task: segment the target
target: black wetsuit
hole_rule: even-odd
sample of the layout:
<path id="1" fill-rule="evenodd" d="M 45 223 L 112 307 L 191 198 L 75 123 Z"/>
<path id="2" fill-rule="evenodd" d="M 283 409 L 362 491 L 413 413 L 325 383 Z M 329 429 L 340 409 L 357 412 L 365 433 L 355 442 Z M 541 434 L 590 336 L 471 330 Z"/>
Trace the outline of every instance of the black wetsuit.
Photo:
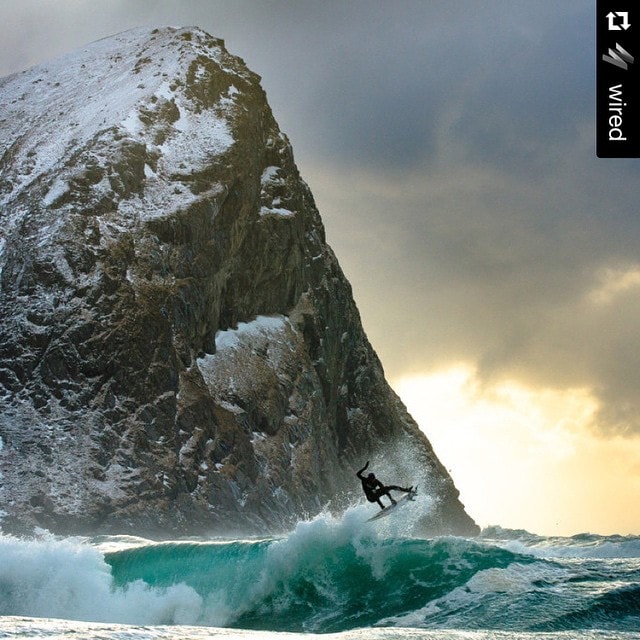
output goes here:
<path id="1" fill-rule="evenodd" d="M 377 502 L 382 509 L 384 506 L 380 499 L 384 495 L 388 496 L 392 504 L 396 503 L 390 493 L 391 490 L 396 490 L 408 493 L 411 491 L 411 488 L 405 488 L 394 485 L 386 486 L 371 473 L 366 476 L 363 475 L 364 471 L 368 468 L 369 462 L 361 469 L 356 474 L 362 483 L 362 487 L 366 497 L 369 502 Z"/>

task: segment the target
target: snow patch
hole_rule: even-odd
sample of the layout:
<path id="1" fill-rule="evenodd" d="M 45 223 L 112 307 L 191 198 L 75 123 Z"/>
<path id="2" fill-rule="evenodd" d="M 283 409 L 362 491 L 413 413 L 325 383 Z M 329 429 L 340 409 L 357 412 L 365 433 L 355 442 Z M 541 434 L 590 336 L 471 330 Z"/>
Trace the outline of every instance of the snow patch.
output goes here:
<path id="1" fill-rule="evenodd" d="M 63 196 L 70 191 L 70 188 L 68 182 L 59 178 L 57 178 L 43 199 L 44 206 L 49 207 L 52 205 Z"/>
<path id="2" fill-rule="evenodd" d="M 256 387 L 264 383 L 264 376 L 275 376 L 285 384 L 289 384 L 287 369 L 296 350 L 297 333 L 287 316 L 280 315 L 275 316 L 258 316 L 252 322 L 239 323 L 237 328 L 217 332 L 215 339 L 216 352 L 212 354 L 207 354 L 196 360 L 196 365 L 210 391 L 220 405 L 237 414 L 244 412 L 237 404 L 237 399 L 246 397 L 251 393 L 255 393 Z"/>
<path id="3" fill-rule="evenodd" d="M 261 179 L 261 183 L 263 187 L 268 184 L 276 181 L 276 178 L 280 168 L 276 166 L 268 166 L 263 172 Z"/>
<path id="4" fill-rule="evenodd" d="M 168 101 L 171 101 L 175 95 L 174 91 L 170 89 L 170 83 L 165 81 L 165 82 L 161 84 L 159 88 L 156 90 L 155 94 L 158 98 L 162 98 Z"/>
<path id="5" fill-rule="evenodd" d="M 263 204 L 260 210 L 260 216 L 294 217 L 295 213 L 287 208 L 281 206 L 281 200 L 279 196 L 274 196 L 272 192 L 276 192 L 285 185 L 285 180 L 278 175 L 282 168 L 275 166 L 269 166 L 264 169 L 261 178 L 261 197 Z"/>
<path id="6" fill-rule="evenodd" d="M 162 154 L 160 162 L 168 175 L 184 172 L 183 164 L 187 158 L 191 171 L 202 169 L 207 165 L 213 157 L 221 155 L 233 145 L 234 139 L 227 121 L 222 118 L 213 118 L 210 112 L 194 113 L 183 107 L 176 101 L 181 116 L 172 126 L 179 135 L 170 136 L 165 143 L 158 147 Z"/>
<path id="7" fill-rule="evenodd" d="M 129 113 L 125 119 L 121 123 L 121 127 L 133 136 L 137 136 L 141 132 L 142 128 L 142 123 L 139 117 L 139 112 L 137 108 L 133 108 Z"/>
<path id="8" fill-rule="evenodd" d="M 260 216 L 275 216 L 289 218 L 287 217 L 292 217 L 296 214 L 288 209 L 280 208 L 266 207 L 262 206 L 260 212 Z"/>
<path id="9" fill-rule="evenodd" d="M 221 351 L 231 348 L 235 348 L 241 340 L 248 338 L 255 337 L 266 336 L 283 331 L 286 327 L 287 319 L 283 316 L 257 316 L 255 320 L 247 323 L 239 323 L 237 329 L 231 329 L 217 332 L 215 339 L 216 350 Z"/>
<path id="10" fill-rule="evenodd" d="M 240 415 L 246 412 L 239 405 L 226 401 L 222 400 L 219 401 L 219 405 L 226 410 L 235 415 Z"/>

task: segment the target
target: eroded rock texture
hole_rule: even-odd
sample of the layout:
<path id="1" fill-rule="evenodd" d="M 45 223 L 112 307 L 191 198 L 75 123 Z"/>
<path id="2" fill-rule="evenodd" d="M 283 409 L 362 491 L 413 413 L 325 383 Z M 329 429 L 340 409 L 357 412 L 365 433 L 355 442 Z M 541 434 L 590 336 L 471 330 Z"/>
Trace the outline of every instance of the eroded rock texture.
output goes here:
<path id="1" fill-rule="evenodd" d="M 420 531 L 474 533 L 477 529 L 457 499 L 457 491 L 423 435 L 386 382 L 380 364 L 363 331 L 349 285 L 325 239 L 322 223 L 310 192 L 298 174 L 289 144 L 274 120 L 257 77 L 225 50 L 222 42 L 197 29 L 136 30 L 103 40 L 64 58 L 0 81 L 0 507 L 7 530 L 40 525 L 59 532 L 218 533 L 262 533 L 282 530 L 327 508 L 338 511 L 361 497 L 354 471 L 367 459 L 375 460 L 383 480 L 419 483 L 431 497 Z"/>

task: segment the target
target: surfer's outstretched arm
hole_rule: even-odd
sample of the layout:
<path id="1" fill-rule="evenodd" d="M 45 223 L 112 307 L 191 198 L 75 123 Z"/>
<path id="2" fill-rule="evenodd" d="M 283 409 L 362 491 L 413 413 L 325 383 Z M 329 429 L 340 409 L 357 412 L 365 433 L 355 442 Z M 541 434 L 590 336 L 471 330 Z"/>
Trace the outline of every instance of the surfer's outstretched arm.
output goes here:
<path id="1" fill-rule="evenodd" d="M 367 461 L 367 462 L 363 468 L 358 471 L 356 475 L 361 479 L 362 479 L 362 473 L 367 469 L 369 465 L 369 461 Z"/>

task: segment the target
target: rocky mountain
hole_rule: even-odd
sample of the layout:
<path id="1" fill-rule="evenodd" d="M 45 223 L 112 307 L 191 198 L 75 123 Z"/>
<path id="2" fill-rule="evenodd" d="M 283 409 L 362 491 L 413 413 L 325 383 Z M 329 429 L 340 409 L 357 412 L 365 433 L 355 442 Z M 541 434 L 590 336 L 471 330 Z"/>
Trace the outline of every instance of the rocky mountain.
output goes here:
<path id="1" fill-rule="evenodd" d="M 128 532 L 166 534 L 275 532 L 325 509 L 338 511 L 362 498 L 354 471 L 369 458 L 384 481 L 419 483 L 427 499 L 420 531 L 474 533 L 478 530 L 458 500 L 458 492 L 424 436 L 386 382 L 381 365 L 363 331 L 351 289 L 326 241 L 322 223 L 309 189 L 299 176 L 288 140 L 278 129 L 257 77 L 219 41 L 199 29 L 136 30 L 107 38 L 58 60 L 0 80 L 0 523 L 6 531 L 41 526 L 56 532 Z"/>

